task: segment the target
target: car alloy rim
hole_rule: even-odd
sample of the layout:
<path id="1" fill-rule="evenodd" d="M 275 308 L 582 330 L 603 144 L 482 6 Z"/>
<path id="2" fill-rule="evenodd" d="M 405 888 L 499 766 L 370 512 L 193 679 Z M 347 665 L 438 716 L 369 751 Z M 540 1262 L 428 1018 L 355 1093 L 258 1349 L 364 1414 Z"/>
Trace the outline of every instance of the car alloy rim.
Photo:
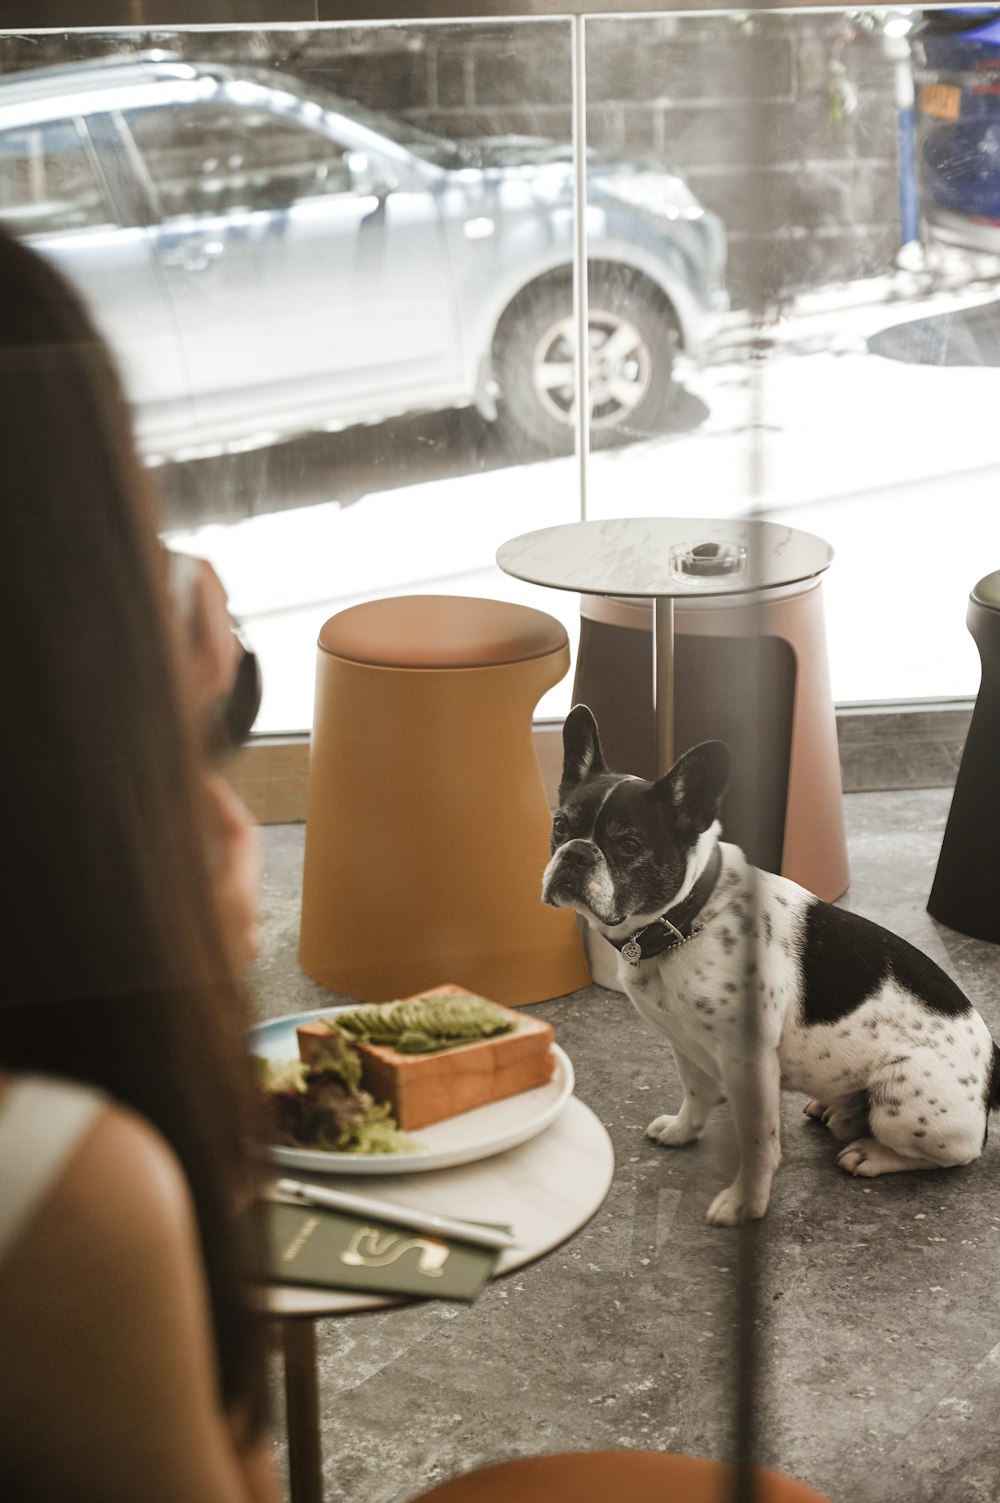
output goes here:
<path id="1" fill-rule="evenodd" d="M 595 429 L 619 426 L 640 405 L 648 391 L 652 375 L 652 359 L 647 342 L 636 325 L 623 316 L 591 308 L 589 315 L 589 374 L 590 426 Z M 532 373 L 534 388 L 540 404 L 549 416 L 567 426 L 573 422 L 575 405 L 575 362 L 576 338 L 574 321 L 571 315 L 555 321 L 545 331 L 536 345 Z"/>

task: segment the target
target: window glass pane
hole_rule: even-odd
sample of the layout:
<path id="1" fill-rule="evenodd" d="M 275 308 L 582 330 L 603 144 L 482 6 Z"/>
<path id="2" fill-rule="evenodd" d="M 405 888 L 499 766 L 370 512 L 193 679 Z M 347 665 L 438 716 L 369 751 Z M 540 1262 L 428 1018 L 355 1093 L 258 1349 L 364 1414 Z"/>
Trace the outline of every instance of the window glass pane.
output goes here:
<path id="1" fill-rule="evenodd" d="M 578 629 L 577 597 L 516 581 L 495 567 L 495 550 L 510 537 L 580 515 L 571 413 L 561 422 L 555 452 L 524 427 L 513 401 L 541 361 L 538 301 L 557 296 L 560 318 L 572 308 L 571 56 L 567 23 L 340 28 L 307 34 L 265 82 L 283 91 L 282 110 L 323 110 L 312 129 L 338 143 L 344 189 L 297 218 L 275 215 L 269 230 L 223 228 L 247 198 L 225 199 L 213 222 L 222 251 L 204 272 L 179 269 L 169 221 L 157 243 L 177 313 L 201 432 L 247 433 L 248 451 L 182 461 L 170 452 L 160 472 L 173 545 L 212 555 L 263 660 L 265 693 L 259 726 L 278 731 L 310 725 L 317 633 L 325 618 L 363 599 L 412 592 L 482 596 L 531 603 Z M 227 117 L 217 126 L 206 107 L 188 179 L 201 177 L 197 156 L 207 145 L 221 162 L 232 139 L 240 173 L 259 181 L 252 141 Z M 261 86 L 259 36 L 212 39 L 230 78 Z M 261 153 L 283 192 L 287 162 L 298 175 L 303 162 L 297 119 L 280 139 L 268 132 Z M 570 692 L 568 676 L 538 707 L 542 717 L 560 713 Z M 256 441 L 288 419 L 300 428 L 279 444 Z M 204 56 L 204 39 L 183 39 L 188 57 Z M 147 161 L 151 143 L 132 125 Z M 527 371 L 511 365 L 527 351 Z"/>
<path id="2" fill-rule="evenodd" d="M 0 121 L 0 218 L 29 234 L 58 229 L 51 246 L 117 345 L 146 457 L 159 468 L 169 535 L 214 555 L 252 629 L 275 646 L 260 726 L 286 730 L 310 724 L 313 630 L 323 614 L 371 594 L 450 589 L 527 599 L 565 620 L 574 640 L 579 610 L 572 596 L 519 585 L 493 567 L 495 546 L 518 533 L 581 515 L 580 472 L 575 454 L 571 29 L 564 20 L 186 32 L 97 32 L 0 39 L 0 103 L 25 69 L 59 62 L 99 69 L 107 87 L 131 69 L 129 99 L 93 133 L 96 158 L 56 93 L 52 119 L 29 129 Z M 1000 457 L 995 424 L 997 258 L 991 204 L 995 125 L 982 77 L 955 84 L 941 48 L 994 45 L 924 16 L 813 11 L 602 16 L 585 22 L 591 396 L 586 502 L 589 515 L 756 513 L 822 534 L 838 555 L 825 581 L 834 694 L 842 702 L 974 694 L 980 665 L 963 623 L 966 595 L 1000 549 L 992 491 Z M 78 233 L 110 222 L 103 182 L 109 180 L 125 226 L 102 241 L 101 264 L 79 253 Z M 150 84 L 154 46 L 192 67 L 174 101 Z M 138 156 L 111 144 L 115 121 L 132 132 Z M 556 714 L 569 704 L 568 679 L 544 705 Z M 898 105 L 915 90 L 916 136 Z M 148 224 L 149 179 L 164 218 Z"/>
<path id="3" fill-rule="evenodd" d="M 993 417 L 1000 397 L 1000 241 L 986 217 L 1000 221 L 1000 179 L 993 165 L 999 119 L 980 79 L 1000 49 L 981 38 L 963 50 L 954 26 L 888 10 L 865 16 L 810 11 L 786 14 L 603 17 L 586 23 L 588 135 L 591 154 L 632 166 L 589 173 L 589 217 L 643 225 L 658 258 L 642 262 L 643 304 L 615 295 L 596 266 L 601 234 L 590 233 L 591 300 L 634 326 L 632 336 L 596 327 L 591 342 L 608 339 L 609 367 L 621 397 L 620 443 L 603 425 L 601 357 L 594 361 L 588 503 L 591 515 L 758 516 L 821 535 L 836 549 L 824 586 L 833 695 L 840 703 L 971 696 L 978 690 L 980 664 L 964 623 L 968 592 L 1000 557 L 1000 431 Z M 663 310 L 675 321 L 678 340 L 667 390 Z M 946 117 L 955 109 L 960 54 L 970 69 L 959 123 Z M 939 31 L 950 58 L 922 62 Z M 907 100 L 917 91 L 917 136 Z M 661 381 L 649 380 L 660 353 Z"/>
<path id="4" fill-rule="evenodd" d="M 87 150 L 84 126 L 76 120 L 56 120 L 43 125 L 33 125 L 0 132 L 0 224 L 19 235 L 46 234 L 97 226 L 111 226 L 112 219 L 94 164 Z"/>
<path id="5" fill-rule="evenodd" d="M 258 108 L 196 103 L 182 108 L 156 108 L 128 111 L 125 116 L 152 180 L 164 218 L 200 214 L 219 214 L 227 211 L 282 208 L 311 197 L 346 191 L 350 187 L 346 156 L 334 143 L 299 123 Z"/>
<path id="6" fill-rule="evenodd" d="M 114 345 L 134 408 L 142 451 L 157 471 L 167 540 L 215 562 L 264 669 L 259 731 L 303 730 L 311 725 L 316 636 L 326 618 L 363 599 L 409 592 L 475 595 L 531 603 L 578 629 L 577 597 L 519 582 L 495 567 L 496 548 L 513 535 L 580 516 L 572 396 L 556 393 L 555 437 L 537 432 L 538 392 L 561 357 L 558 332 L 572 310 L 573 207 L 570 26 L 564 21 L 300 29 L 67 35 L 38 38 L 29 55 L 15 40 L 0 39 L 0 107 L 26 69 L 57 62 L 62 71 L 30 84 L 54 97 L 100 82 L 105 127 L 94 133 L 96 149 L 132 222 L 95 257 L 83 256 L 73 235 L 61 237 L 58 264 L 77 283 Z M 558 714 L 569 699 L 569 677 L 538 706 L 541 716 Z"/>

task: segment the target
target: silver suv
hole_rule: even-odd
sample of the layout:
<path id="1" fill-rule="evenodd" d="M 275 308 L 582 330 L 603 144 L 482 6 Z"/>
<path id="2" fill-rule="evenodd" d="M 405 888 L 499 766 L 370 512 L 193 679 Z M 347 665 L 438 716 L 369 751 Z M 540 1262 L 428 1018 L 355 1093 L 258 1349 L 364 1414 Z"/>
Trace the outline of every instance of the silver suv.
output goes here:
<path id="1" fill-rule="evenodd" d="M 81 289 L 118 355 L 143 448 L 151 455 L 176 457 L 415 411 L 471 405 L 507 426 L 517 443 L 552 452 L 571 447 L 573 418 L 572 165 L 568 146 L 523 137 L 448 141 L 272 72 L 148 54 L 17 73 L 0 80 L 0 222 L 59 265 Z M 597 442 L 656 431 L 667 411 L 675 351 L 696 352 L 724 308 L 725 237 L 720 224 L 661 161 L 591 154 L 588 165 L 591 428 Z"/>

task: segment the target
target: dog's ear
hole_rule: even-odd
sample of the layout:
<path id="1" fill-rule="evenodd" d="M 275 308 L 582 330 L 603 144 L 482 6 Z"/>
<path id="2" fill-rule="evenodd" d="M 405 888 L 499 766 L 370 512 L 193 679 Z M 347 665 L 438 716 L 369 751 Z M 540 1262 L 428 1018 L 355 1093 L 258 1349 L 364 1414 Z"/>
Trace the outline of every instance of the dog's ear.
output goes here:
<path id="1" fill-rule="evenodd" d="M 730 752 L 723 742 L 709 741 L 695 746 L 681 756 L 667 774 L 656 782 L 653 790 L 654 796 L 668 803 L 677 822 L 698 836 L 708 828 L 718 816 L 720 802 L 728 781 L 731 764 Z"/>
<path id="2" fill-rule="evenodd" d="M 560 805 L 578 787 L 590 777 L 607 771 L 602 752 L 596 720 L 588 707 L 582 704 L 573 707 L 566 719 L 563 730 L 564 758 L 562 777 L 558 792 Z"/>

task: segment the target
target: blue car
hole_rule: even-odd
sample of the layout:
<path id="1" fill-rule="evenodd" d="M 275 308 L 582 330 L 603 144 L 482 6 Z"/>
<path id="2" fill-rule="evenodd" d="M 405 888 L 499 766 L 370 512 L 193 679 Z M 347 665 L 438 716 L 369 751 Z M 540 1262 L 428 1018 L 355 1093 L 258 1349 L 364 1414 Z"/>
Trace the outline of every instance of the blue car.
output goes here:
<path id="1" fill-rule="evenodd" d="M 977 252 L 1000 253 L 1000 10 L 975 7 L 926 13 L 912 35 L 917 115 L 917 173 L 922 215 L 929 238 Z"/>
<path id="2" fill-rule="evenodd" d="M 471 406 L 506 426 L 517 445 L 552 452 L 571 449 L 574 429 L 573 176 L 571 151 L 564 143 L 513 137 L 450 141 L 298 82 L 283 73 L 149 54 L 15 73 L 0 80 L 0 222 L 62 268 L 79 285 L 117 354 L 146 452 L 174 457 L 420 411 Z M 675 352 L 696 354 L 726 306 L 724 230 L 663 159 L 594 153 L 588 162 L 590 432 L 598 443 L 657 431 L 668 409 Z"/>

